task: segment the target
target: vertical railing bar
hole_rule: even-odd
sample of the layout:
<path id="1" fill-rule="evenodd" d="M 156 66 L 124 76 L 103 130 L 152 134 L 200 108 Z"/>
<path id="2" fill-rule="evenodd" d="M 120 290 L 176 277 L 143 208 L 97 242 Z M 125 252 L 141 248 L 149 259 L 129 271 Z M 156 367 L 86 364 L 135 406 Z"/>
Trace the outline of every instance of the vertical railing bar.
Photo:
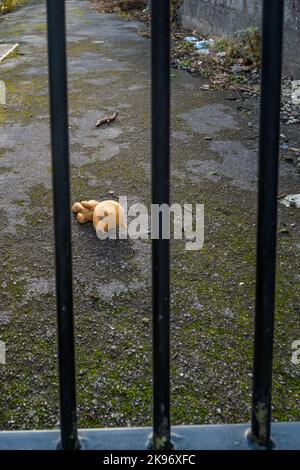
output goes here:
<path id="1" fill-rule="evenodd" d="M 274 317 L 275 299 L 276 253 L 278 177 L 281 94 L 282 44 L 284 7 L 284 0 L 263 0 L 263 27 L 262 72 L 259 159 L 259 177 L 257 247 L 256 302 L 254 360 L 253 404 L 252 425 L 252 437 L 257 444 L 266 447 L 271 446 L 271 404 Z"/>
<path id="2" fill-rule="evenodd" d="M 152 113 L 152 204 L 169 204 L 169 171 L 170 135 L 170 0 L 152 0 Z M 169 340 L 169 240 L 162 238 L 162 214 L 160 220 L 159 239 L 152 241 L 152 277 L 153 299 L 153 449 L 166 449 L 170 447 L 170 383 Z"/>
<path id="3" fill-rule="evenodd" d="M 47 0 L 48 39 L 49 78 L 50 94 L 51 128 L 54 205 L 54 209 L 56 268 L 56 285 L 58 332 L 59 380 L 60 386 L 61 441 L 58 446 L 63 449 L 74 449 L 79 447 L 77 434 L 76 409 L 75 361 L 73 319 L 72 268 L 70 209 L 69 156 L 68 120 L 67 91 L 66 42 L 65 11 L 65 0 Z"/>

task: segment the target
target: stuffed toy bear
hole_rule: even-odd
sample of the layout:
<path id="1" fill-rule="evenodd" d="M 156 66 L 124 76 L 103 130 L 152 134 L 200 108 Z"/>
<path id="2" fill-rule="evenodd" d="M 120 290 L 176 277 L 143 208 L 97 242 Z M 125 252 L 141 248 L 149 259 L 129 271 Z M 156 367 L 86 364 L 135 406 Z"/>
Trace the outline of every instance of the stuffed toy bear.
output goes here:
<path id="1" fill-rule="evenodd" d="M 96 234 L 99 239 L 106 238 L 107 231 L 117 228 L 126 229 L 125 216 L 123 207 L 117 202 L 113 200 L 105 200 L 95 206 L 93 217 L 93 223 Z"/>
<path id="2" fill-rule="evenodd" d="M 124 209 L 119 203 L 113 200 L 107 200 L 100 202 L 93 200 L 88 201 L 76 202 L 72 207 L 72 212 L 77 214 L 77 219 L 79 223 L 83 224 L 89 221 L 93 222 L 94 227 L 98 238 L 101 239 L 106 238 L 108 231 L 117 228 L 126 229 Z"/>
<path id="3" fill-rule="evenodd" d="M 77 214 L 77 219 L 79 223 L 83 224 L 89 221 L 93 221 L 93 218 L 94 210 L 98 203 L 98 201 L 92 200 L 88 201 L 84 201 L 75 203 L 72 207 L 72 212 Z"/>

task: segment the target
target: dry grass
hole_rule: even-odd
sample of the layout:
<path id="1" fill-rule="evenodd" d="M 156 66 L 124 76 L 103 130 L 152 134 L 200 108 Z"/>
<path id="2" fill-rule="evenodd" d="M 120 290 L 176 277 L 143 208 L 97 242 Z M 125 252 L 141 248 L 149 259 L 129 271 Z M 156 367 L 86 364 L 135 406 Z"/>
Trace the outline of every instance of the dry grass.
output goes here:
<path id="1" fill-rule="evenodd" d="M 226 53 L 226 57 L 236 60 L 245 65 L 260 64 L 261 46 L 261 36 L 257 28 L 250 27 L 244 30 L 237 32 L 232 39 L 227 39 L 223 38 L 217 41 L 214 47 L 216 49 L 220 52 L 222 51 Z"/>

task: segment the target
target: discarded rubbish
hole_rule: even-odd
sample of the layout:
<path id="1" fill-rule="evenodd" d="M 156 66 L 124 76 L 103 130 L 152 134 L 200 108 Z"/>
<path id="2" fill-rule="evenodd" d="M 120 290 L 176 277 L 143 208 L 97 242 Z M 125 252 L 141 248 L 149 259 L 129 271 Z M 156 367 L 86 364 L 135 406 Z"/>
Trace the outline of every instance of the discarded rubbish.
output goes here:
<path id="1" fill-rule="evenodd" d="M 292 153 L 296 154 L 300 154 L 300 148 L 296 147 L 292 147 L 292 144 L 285 142 L 283 142 L 280 146 L 281 149 L 283 150 L 287 150 Z"/>
<path id="2" fill-rule="evenodd" d="M 12 53 L 14 52 L 19 45 L 20 44 L 17 43 L 13 44 L 0 44 L 0 62 L 1 62 Z"/>
<path id="3" fill-rule="evenodd" d="M 287 207 L 293 207 L 300 208 L 300 194 L 290 194 L 292 195 L 287 195 L 281 198 L 280 201 L 283 204 Z"/>
<path id="4" fill-rule="evenodd" d="M 188 36 L 183 39 L 187 42 L 193 43 L 199 41 L 197 40 L 199 39 L 194 36 Z"/>
<path id="5" fill-rule="evenodd" d="M 119 203 L 113 200 L 108 200 L 100 202 L 93 200 L 77 202 L 72 206 L 72 211 L 76 216 L 77 220 L 80 224 L 84 224 L 88 222 L 92 222 L 98 238 L 102 239 L 106 238 L 107 232 L 112 229 L 118 228 L 126 228 L 124 209 Z"/>
<path id="6" fill-rule="evenodd" d="M 206 48 L 201 49 L 203 48 L 197 50 L 197 51 L 199 54 L 208 55 L 211 53 L 211 50 Z"/>
<path id="7" fill-rule="evenodd" d="M 118 116 L 118 112 L 116 111 L 110 116 L 108 116 L 97 121 L 96 126 L 97 127 L 99 127 L 103 125 L 104 124 L 109 124 L 114 121 L 117 117 Z"/>
<path id="8" fill-rule="evenodd" d="M 75 202 L 77 203 L 73 204 L 72 209 L 71 209 L 74 214 L 77 214 L 77 221 L 82 224 L 83 224 L 89 221 L 93 221 L 94 210 L 98 203 L 98 201 L 94 200 L 88 200 L 90 201 Z"/>
<path id="9" fill-rule="evenodd" d="M 205 49 L 205 48 L 213 46 L 215 42 L 214 39 L 209 39 L 207 40 L 202 40 L 198 41 L 195 43 L 195 47 L 198 49 Z"/>
<path id="10" fill-rule="evenodd" d="M 107 232 L 116 228 L 122 229 L 126 228 L 124 208 L 117 202 L 113 200 L 107 200 L 100 203 L 96 205 L 94 212 L 93 221 L 94 228 L 96 232 L 97 237 L 101 240 L 106 238 Z"/>
<path id="11" fill-rule="evenodd" d="M 207 55 L 211 53 L 211 46 L 213 46 L 215 41 L 212 39 L 208 39 L 210 40 L 203 40 L 195 42 L 195 48 L 197 49 L 198 53 Z"/>
<path id="12" fill-rule="evenodd" d="M 241 64 L 236 64 L 232 66 L 231 69 L 234 74 L 240 74 L 249 70 L 250 69 L 246 66 L 240 65 Z"/>
<path id="13" fill-rule="evenodd" d="M 199 49 L 197 50 L 198 54 L 209 55 L 211 53 L 210 49 Z"/>
<path id="14" fill-rule="evenodd" d="M 261 47 L 261 35 L 259 29 L 253 28 L 248 28 L 239 32 L 231 38 L 215 35 L 212 31 L 212 35 L 203 37 L 200 32 L 194 31 L 189 34 L 183 35 L 183 40 L 180 34 L 173 36 L 175 46 L 172 50 L 172 66 L 175 68 L 183 68 L 189 72 L 193 73 L 200 72 L 201 76 L 206 75 L 211 85 L 211 89 L 222 88 L 228 88 L 240 93 L 244 93 L 252 97 L 260 95 L 260 88 L 259 83 L 260 79 Z M 290 114 L 298 116 L 300 122 L 300 111 L 294 106 L 287 108 L 286 116 L 289 118 Z M 288 89 L 288 101 L 291 105 L 291 83 L 292 79 L 289 76 Z M 239 80 L 232 80 L 233 73 Z M 238 67 L 231 69 L 234 64 Z"/>
<path id="15" fill-rule="evenodd" d="M 189 36 L 185 37 L 185 41 L 186 41 L 193 44 L 200 54 L 205 54 L 207 55 L 211 53 L 210 47 L 212 47 L 213 46 L 215 42 L 213 38 L 206 40 L 207 39 L 201 40 L 200 41 L 197 37 L 193 36 Z"/>

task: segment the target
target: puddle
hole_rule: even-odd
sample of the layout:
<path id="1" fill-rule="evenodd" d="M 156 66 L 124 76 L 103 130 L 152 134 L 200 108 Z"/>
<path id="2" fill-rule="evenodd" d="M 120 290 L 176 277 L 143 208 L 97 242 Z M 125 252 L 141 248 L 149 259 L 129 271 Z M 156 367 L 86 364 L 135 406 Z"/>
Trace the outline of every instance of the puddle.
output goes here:
<path id="1" fill-rule="evenodd" d="M 237 124 L 233 117 L 229 113 L 229 109 L 221 104 L 215 104 L 207 105 L 199 108 L 195 108 L 190 111 L 178 114 L 191 128 L 195 133 L 204 134 L 212 136 L 215 135 L 219 131 L 228 129 L 233 130 L 238 128 Z"/>
<path id="2" fill-rule="evenodd" d="M 241 189 L 256 190 L 257 158 L 256 153 L 248 149 L 241 142 L 223 141 L 217 141 L 210 144 L 210 149 L 217 154 L 221 158 L 206 160 L 201 160 L 201 155 L 199 155 L 199 160 L 189 160 L 186 165 L 189 171 L 193 173 L 205 175 L 209 179 L 215 182 L 219 181 L 223 177 L 230 178 L 232 185 Z"/>

